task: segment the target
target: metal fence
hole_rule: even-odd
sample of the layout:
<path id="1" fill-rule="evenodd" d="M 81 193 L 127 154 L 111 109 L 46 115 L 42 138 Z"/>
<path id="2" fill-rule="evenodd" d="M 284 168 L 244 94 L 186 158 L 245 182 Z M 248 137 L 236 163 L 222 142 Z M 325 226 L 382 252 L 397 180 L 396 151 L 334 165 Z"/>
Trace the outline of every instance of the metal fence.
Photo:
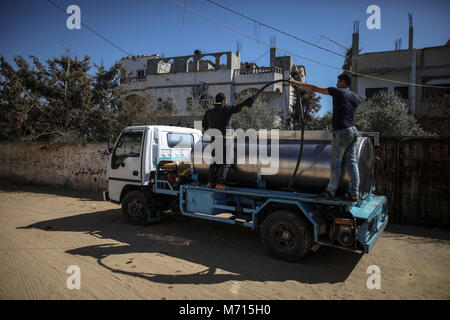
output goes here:
<path id="1" fill-rule="evenodd" d="M 376 173 L 376 193 L 386 195 L 389 201 L 389 208 L 390 220 L 397 223 L 409 224 L 450 229 L 450 207 L 449 203 L 450 193 L 450 138 L 380 138 L 380 146 L 377 152 L 381 159 L 385 170 L 385 176 Z"/>
<path id="2" fill-rule="evenodd" d="M 252 74 L 271 73 L 277 73 L 281 74 L 283 73 L 283 69 L 279 67 L 259 67 L 255 68 L 249 68 L 235 69 L 234 71 L 234 75 Z"/>

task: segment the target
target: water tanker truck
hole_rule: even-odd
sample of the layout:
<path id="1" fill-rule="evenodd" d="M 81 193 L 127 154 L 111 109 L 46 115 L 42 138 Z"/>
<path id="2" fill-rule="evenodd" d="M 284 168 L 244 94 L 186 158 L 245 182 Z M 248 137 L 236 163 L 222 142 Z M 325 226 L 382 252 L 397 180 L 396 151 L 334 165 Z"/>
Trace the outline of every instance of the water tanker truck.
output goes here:
<path id="1" fill-rule="evenodd" d="M 271 256 L 287 261 L 296 261 L 323 245 L 360 253 L 369 253 L 388 223 L 387 200 L 385 196 L 375 194 L 374 169 L 377 162 L 374 146 L 378 145 L 378 134 L 358 132 L 357 158 L 360 175 L 360 189 L 358 202 L 352 203 L 337 196 L 332 200 L 314 200 L 315 196 L 324 190 L 330 177 L 331 134 L 326 131 L 263 131 L 232 136 L 224 140 L 227 147 L 227 155 L 233 164 L 227 180 L 227 188 L 223 190 L 206 187 L 212 144 L 211 139 L 199 130 L 187 128 L 166 126 L 136 126 L 125 128 L 112 148 L 108 163 L 108 190 L 103 193 L 105 200 L 121 204 L 123 217 L 132 224 L 145 224 L 159 222 L 169 213 L 243 226 L 260 233 L 262 245 Z M 338 191 L 343 192 L 348 182 L 349 174 L 344 170 Z"/>

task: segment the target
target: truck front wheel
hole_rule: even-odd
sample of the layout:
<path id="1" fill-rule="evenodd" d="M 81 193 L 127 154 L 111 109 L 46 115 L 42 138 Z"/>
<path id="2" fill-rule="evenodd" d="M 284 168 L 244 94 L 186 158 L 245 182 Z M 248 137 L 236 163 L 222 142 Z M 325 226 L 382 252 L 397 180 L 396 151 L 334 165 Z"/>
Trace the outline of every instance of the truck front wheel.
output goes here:
<path id="1" fill-rule="evenodd" d="M 124 198 L 122 202 L 122 213 L 125 218 L 129 223 L 134 224 L 138 224 L 142 225 L 146 224 L 147 220 L 148 212 L 148 205 L 145 197 L 142 191 L 135 190 L 127 193 Z"/>
<path id="2" fill-rule="evenodd" d="M 312 233 L 309 226 L 303 218 L 296 214 L 290 211 L 280 210 L 272 213 L 264 220 L 261 231 L 261 239 L 263 247 L 274 257 L 279 259 L 292 262 L 300 260 L 303 257 L 309 252 L 313 242 Z"/>

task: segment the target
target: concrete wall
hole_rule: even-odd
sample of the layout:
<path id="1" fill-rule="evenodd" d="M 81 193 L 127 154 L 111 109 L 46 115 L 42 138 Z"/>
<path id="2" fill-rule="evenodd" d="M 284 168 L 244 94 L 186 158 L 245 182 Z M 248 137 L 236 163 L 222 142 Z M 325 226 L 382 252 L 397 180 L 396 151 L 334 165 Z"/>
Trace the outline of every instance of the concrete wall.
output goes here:
<path id="1" fill-rule="evenodd" d="M 365 92 L 366 88 L 381 88 L 386 87 L 389 94 L 393 94 L 395 87 L 402 87 L 408 85 L 398 83 L 385 81 L 371 78 L 363 77 L 358 77 L 358 89 L 357 94 L 361 96 L 365 96 Z M 405 81 L 405 79 L 409 79 L 410 71 L 397 71 L 395 72 L 388 72 L 381 74 L 371 74 L 371 76 L 378 77 L 395 81 Z"/>
<path id="2" fill-rule="evenodd" d="M 403 50 L 367 53 L 358 56 L 357 61 L 357 70 L 352 70 L 361 73 L 386 79 L 420 84 L 437 85 L 442 85 L 447 86 L 450 81 L 450 46 L 444 46 L 432 47 L 415 50 Z M 443 113 L 437 110 L 430 111 L 428 104 L 428 100 L 423 95 L 425 89 L 420 86 L 410 86 L 409 93 L 409 103 L 411 106 L 411 110 L 416 116 L 442 117 Z M 390 94 L 396 86 L 405 86 L 405 85 L 358 76 L 356 81 L 357 93 L 363 96 L 366 88 L 372 88 L 387 87 Z"/>
<path id="3" fill-rule="evenodd" d="M 130 90 L 130 94 L 152 94 L 156 105 L 158 99 L 165 100 L 170 97 L 178 107 L 177 116 L 187 116 L 191 114 L 187 108 L 187 98 L 193 98 L 196 85 L 208 85 L 204 92 L 213 97 L 219 92 L 223 92 L 227 95 L 229 103 L 234 103 L 234 95 L 250 88 L 257 90 L 270 81 L 278 80 L 284 76 L 277 72 L 272 72 L 252 74 L 235 74 L 235 70 L 241 69 L 240 54 L 236 55 L 232 52 L 220 52 L 218 53 L 204 53 L 196 55 L 163 58 L 155 56 L 130 57 L 124 58 L 120 61 L 132 78 L 128 83 L 122 84 L 126 89 Z M 276 93 L 270 101 L 270 105 L 275 109 L 281 110 L 286 115 L 293 100 L 290 86 L 284 89 L 284 85 L 279 83 L 264 89 L 268 93 Z M 290 56 L 274 57 L 276 64 L 284 69 L 285 77 L 289 77 L 294 64 L 293 60 Z M 157 64 L 162 61 L 172 64 L 169 73 L 157 73 Z M 136 69 L 142 70 L 146 58 L 148 62 L 147 73 L 145 77 L 135 78 L 137 74 Z M 201 70 L 201 63 L 207 63 L 199 59 L 210 59 L 216 68 Z"/>
<path id="4" fill-rule="evenodd" d="M 222 92 L 226 94 L 229 102 L 234 103 L 233 97 L 235 93 L 239 93 L 250 88 L 257 90 L 263 86 L 267 82 L 280 79 L 284 76 L 276 72 L 256 74 L 246 74 L 234 76 L 231 69 L 226 69 L 222 70 L 212 70 L 195 72 L 175 73 L 148 75 L 145 82 L 132 82 L 123 86 L 130 90 L 130 94 L 139 94 L 148 93 L 154 97 L 155 102 L 159 99 L 164 100 L 171 96 L 178 108 L 178 115 L 190 115 L 190 112 L 186 110 L 188 97 L 193 97 L 193 85 L 208 84 L 206 92 L 214 98 L 217 93 Z M 273 108 L 280 109 L 286 112 L 290 104 L 290 87 L 286 87 L 286 92 L 283 92 L 283 84 L 278 83 L 265 89 L 265 92 L 272 93 L 276 93 L 278 98 L 272 106 Z"/>
<path id="5" fill-rule="evenodd" d="M 399 50 L 397 51 L 393 51 L 375 52 L 363 54 L 358 57 L 358 72 L 365 73 L 369 73 L 376 72 L 381 70 L 400 69 L 409 69 L 411 66 L 411 55 L 409 50 Z"/>
<path id="6" fill-rule="evenodd" d="M 440 86 L 438 85 L 447 86 L 450 82 L 450 46 L 442 46 L 440 47 L 425 48 L 417 52 L 417 66 L 416 79 L 417 83 Z M 416 115 L 426 115 L 430 117 L 442 117 L 443 113 L 436 110 L 430 110 L 428 104 L 429 100 L 424 97 L 424 88 L 420 87 L 416 87 Z"/>
<path id="7" fill-rule="evenodd" d="M 75 189 L 95 191 L 106 190 L 107 176 L 107 165 L 108 157 L 106 144 L 90 144 L 86 146 L 75 146 L 49 147 L 41 143 L 0 142 L 0 179 L 8 179 L 30 183 L 54 186 L 59 186 L 70 189 Z"/>
<path id="8" fill-rule="evenodd" d="M 152 59 L 159 61 L 160 56 L 156 55 L 150 55 L 152 56 L 145 55 L 141 55 L 143 56 L 126 57 L 121 59 L 120 62 L 128 72 L 127 75 L 130 77 L 136 77 L 137 75 L 137 70 L 143 70 L 145 71 L 147 67 L 148 60 L 154 60 Z"/>

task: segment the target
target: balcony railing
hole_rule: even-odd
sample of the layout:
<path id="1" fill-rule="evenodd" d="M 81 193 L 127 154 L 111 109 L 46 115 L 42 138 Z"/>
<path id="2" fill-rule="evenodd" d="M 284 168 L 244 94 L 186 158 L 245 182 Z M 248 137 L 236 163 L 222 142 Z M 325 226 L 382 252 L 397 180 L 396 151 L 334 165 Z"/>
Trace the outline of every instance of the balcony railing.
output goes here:
<path id="1" fill-rule="evenodd" d="M 146 77 L 145 76 L 143 77 L 129 77 L 128 79 L 128 83 L 139 82 L 144 82 L 146 81 Z"/>
<path id="2" fill-rule="evenodd" d="M 234 75 L 254 74 L 273 73 L 277 73 L 281 74 L 283 73 L 283 69 L 279 67 L 260 67 L 256 68 L 251 68 L 235 69 L 234 71 Z"/>

